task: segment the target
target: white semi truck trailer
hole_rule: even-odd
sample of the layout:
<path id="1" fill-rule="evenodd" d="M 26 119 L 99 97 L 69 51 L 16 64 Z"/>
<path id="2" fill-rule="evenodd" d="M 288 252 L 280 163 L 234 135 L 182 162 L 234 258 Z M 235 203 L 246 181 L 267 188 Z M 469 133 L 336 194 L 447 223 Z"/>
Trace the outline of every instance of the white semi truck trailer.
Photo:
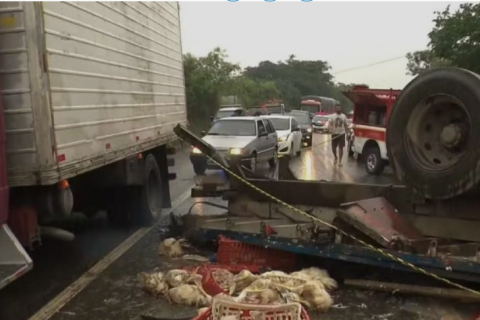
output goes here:
<path id="1" fill-rule="evenodd" d="M 52 218 L 67 217 L 74 211 L 90 215 L 99 210 L 105 210 L 111 222 L 119 225 L 150 224 L 163 208 L 170 206 L 169 181 L 176 177 L 167 169 L 175 164 L 167 156 L 173 153 L 176 136 L 172 130 L 175 125 L 187 122 L 179 11 L 177 2 L 0 2 L 0 8 L 0 247 L 0 289 L 32 268 L 32 262 L 24 247 L 40 239 L 42 227 Z"/>

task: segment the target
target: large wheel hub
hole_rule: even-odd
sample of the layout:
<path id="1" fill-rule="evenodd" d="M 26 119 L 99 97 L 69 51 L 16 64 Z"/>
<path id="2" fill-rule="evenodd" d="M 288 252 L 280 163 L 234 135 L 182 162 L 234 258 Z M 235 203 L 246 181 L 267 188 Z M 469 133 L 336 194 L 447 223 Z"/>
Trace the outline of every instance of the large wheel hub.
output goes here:
<path id="1" fill-rule="evenodd" d="M 428 98 L 415 107 L 413 112 L 407 125 L 407 132 L 406 149 L 415 164 L 425 170 L 429 171 L 438 172 L 454 167 L 467 151 L 467 142 L 470 137 L 471 120 L 465 108 L 462 103 L 453 97 L 445 95 L 436 95 Z"/>

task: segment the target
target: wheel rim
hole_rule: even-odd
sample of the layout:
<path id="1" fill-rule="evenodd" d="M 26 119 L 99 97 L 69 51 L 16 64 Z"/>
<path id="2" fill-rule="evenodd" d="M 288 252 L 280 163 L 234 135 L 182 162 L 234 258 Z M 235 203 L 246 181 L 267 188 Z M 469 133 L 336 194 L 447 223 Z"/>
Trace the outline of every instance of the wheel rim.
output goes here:
<path id="1" fill-rule="evenodd" d="M 405 141 L 406 150 L 413 163 L 424 170 L 432 172 L 439 172 L 447 170 L 455 166 L 466 153 L 471 136 L 471 129 L 472 125 L 470 117 L 464 105 L 457 99 L 448 95 L 439 94 L 431 96 L 419 103 L 414 109 L 407 124 L 407 133 L 404 137 Z"/>
<path id="2" fill-rule="evenodd" d="M 369 154 L 366 161 L 368 169 L 371 170 L 373 170 L 375 168 L 377 161 L 377 157 L 373 154 Z"/>
<path id="3" fill-rule="evenodd" d="M 153 171 L 151 171 L 148 176 L 147 185 L 148 204 L 150 208 L 151 212 L 155 212 L 159 206 L 159 191 L 158 182 L 159 182 L 156 175 L 155 175 Z"/>

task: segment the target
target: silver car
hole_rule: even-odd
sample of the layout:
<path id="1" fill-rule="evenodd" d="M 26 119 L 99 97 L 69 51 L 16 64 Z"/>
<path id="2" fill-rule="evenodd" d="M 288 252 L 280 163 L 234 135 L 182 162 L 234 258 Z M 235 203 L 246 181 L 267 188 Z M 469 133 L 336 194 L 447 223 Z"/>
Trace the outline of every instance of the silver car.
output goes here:
<path id="1" fill-rule="evenodd" d="M 276 165 L 278 158 L 277 141 L 278 137 L 273 125 L 269 119 L 254 117 L 228 117 L 217 120 L 202 139 L 211 145 L 227 159 L 237 157 L 246 162 L 246 166 L 254 173 L 259 162 L 268 161 L 272 168 Z M 204 155 L 196 148 L 192 148 L 190 158 L 196 174 L 204 174 L 207 169 L 219 169 L 219 167 Z"/>

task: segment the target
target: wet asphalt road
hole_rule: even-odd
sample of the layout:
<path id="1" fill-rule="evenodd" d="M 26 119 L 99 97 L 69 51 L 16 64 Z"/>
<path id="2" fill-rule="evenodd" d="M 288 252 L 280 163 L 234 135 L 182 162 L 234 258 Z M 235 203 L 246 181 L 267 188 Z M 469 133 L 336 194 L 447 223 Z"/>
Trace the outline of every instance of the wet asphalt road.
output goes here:
<path id="1" fill-rule="evenodd" d="M 44 245 L 34 250 L 31 254 L 34 261 L 34 269 L 29 273 L 0 292 L 0 320 L 23 320 L 28 318 L 118 245 L 136 230 L 124 230 L 112 228 L 108 225 L 104 216 L 100 214 L 94 219 L 86 219 L 80 214 L 76 214 L 64 227 L 76 233 L 76 240 L 71 243 L 65 243 L 53 241 L 45 241 Z M 331 180 L 379 184 L 390 184 L 394 182 L 393 175 L 388 167 L 382 176 L 370 176 L 365 172 L 363 165 L 345 155 L 344 166 L 340 168 L 333 166 L 333 160 L 327 135 L 314 134 L 314 147 L 303 151 L 302 156 L 291 160 L 291 167 L 297 178 L 307 180 Z M 177 180 L 171 182 L 172 200 L 177 197 L 193 185 L 193 171 L 186 151 L 176 155 L 176 164 Z"/>

